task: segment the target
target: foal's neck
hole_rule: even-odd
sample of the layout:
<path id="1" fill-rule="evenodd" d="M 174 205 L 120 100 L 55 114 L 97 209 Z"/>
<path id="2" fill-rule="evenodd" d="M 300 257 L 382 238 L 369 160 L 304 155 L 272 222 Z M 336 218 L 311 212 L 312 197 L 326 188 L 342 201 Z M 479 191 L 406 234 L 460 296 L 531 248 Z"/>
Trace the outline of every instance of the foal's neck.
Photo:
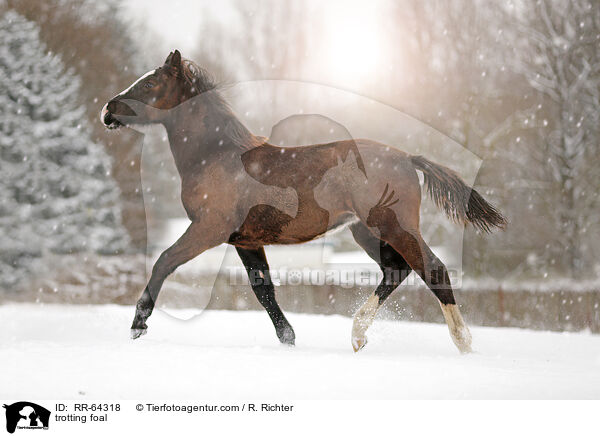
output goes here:
<path id="1" fill-rule="evenodd" d="M 239 156 L 249 149 L 258 145 L 262 142 L 248 130 L 227 107 L 211 107 L 207 105 L 187 106 L 183 103 L 182 108 L 175 113 L 164 125 L 166 129 L 171 150 L 179 173 L 181 177 L 191 173 L 196 173 L 202 170 L 207 161 L 215 159 L 225 159 L 230 161 L 232 157 Z"/>

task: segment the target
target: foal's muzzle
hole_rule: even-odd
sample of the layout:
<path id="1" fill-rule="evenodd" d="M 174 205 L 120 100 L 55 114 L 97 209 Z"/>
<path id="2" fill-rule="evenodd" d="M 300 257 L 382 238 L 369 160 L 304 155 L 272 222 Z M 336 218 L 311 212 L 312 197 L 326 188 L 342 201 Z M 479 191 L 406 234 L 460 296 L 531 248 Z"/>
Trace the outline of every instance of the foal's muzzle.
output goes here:
<path id="1" fill-rule="evenodd" d="M 110 129 L 115 129 L 122 126 L 122 122 L 121 124 L 117 119 L 113 118 L 112 114 L 104 107 L 101 113 L 101 121 L 104 125 L 106 127 Z"/>
<path id="2" fill-rule="evenodd" d="M 110 101 L 103 107 L 100 115 L 100 119 L 104 126 L 110 129 L 115 129 L 120 127 L 125 124 L 118 119 L 119 116 L 135 116 L 135 112 L 131 108 L 125 104 L 117 100 L 114 99 Z"/>

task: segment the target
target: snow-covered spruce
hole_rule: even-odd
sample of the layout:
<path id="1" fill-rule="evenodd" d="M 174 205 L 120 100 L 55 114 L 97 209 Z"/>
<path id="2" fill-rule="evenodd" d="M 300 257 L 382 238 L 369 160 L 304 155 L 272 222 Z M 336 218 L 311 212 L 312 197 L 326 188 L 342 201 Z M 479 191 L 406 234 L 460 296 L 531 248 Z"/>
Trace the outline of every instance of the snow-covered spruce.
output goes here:
<path id="1" fill-rule="evenodd" d="M 49 53 L 40 38 L 38 26 L 12 11 L 8 11 L 0 17 L 0 145 L 0 247 L 0 287 L 10 289 L 32 273 L 35 267 L 43 262 L 45 253 L 74 253 L 88 250 L 108 254 L 123 250 L 129 240 L 121 224 L 120 210 L 118 206 L 119 191 L 111 176 L 110 160 L 103 149 L 103 145 L 92 142 L 82 108 L 76 101 L 81 84 L 78 77 L 66 69 L 58 57 Z"/>

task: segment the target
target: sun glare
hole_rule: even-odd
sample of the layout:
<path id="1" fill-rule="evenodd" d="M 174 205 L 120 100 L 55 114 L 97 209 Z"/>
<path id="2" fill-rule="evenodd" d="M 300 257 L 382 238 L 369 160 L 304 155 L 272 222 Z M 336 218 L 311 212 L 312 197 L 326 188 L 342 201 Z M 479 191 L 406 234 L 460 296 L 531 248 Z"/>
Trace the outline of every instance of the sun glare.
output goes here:
<path id="1" fill-rule="evenodd" d="M 333 16 L 328 19 L 322 42 L 328 71 L 334 75 L 337 80 L 350 81 L 359 80 L 371 72 L 381 67 L 382 44 L 384 39 L 381 35 L 382 30 L 379 25 L 379 17 L 381 10 L 365 3 L 355 4 L 351 2 L 345 6 L 336 8 L 331 12 Z"/>

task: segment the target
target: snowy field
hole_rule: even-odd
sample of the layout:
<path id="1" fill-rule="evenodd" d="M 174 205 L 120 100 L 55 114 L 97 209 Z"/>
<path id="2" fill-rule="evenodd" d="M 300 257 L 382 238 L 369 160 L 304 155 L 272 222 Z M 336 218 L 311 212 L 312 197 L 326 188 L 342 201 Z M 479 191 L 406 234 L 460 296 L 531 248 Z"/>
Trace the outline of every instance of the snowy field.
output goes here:
<path id="1" fill-rule="evenodd" d="M 65 306 L 14 304 L 0 307 L 0 392 L 2 398 L 55 399 L 384 399 L 440 398 L 447 399 L 525 398 L 530 399 L 569 398 L 600 399 L 600 337 L 586 333 L 566 334 L 510 329 L 472 327 L 475 354 L 460 356 L 452 343 L 445 326 L 439 325 L 376 320 L 369 334 L 369 344 L 360 353 L 354 354 L 350 345 L 351 319 L 338 316 L 288 314 L 297 336 L 297 346 L 293 348 L 280 345 L 266 313 L 209 311 L 190 321 L 178 320 L 158 311 L 150 318 L 148 334 L 135 342 L 127 338 L 134 308 L 119 306 Z"/>

